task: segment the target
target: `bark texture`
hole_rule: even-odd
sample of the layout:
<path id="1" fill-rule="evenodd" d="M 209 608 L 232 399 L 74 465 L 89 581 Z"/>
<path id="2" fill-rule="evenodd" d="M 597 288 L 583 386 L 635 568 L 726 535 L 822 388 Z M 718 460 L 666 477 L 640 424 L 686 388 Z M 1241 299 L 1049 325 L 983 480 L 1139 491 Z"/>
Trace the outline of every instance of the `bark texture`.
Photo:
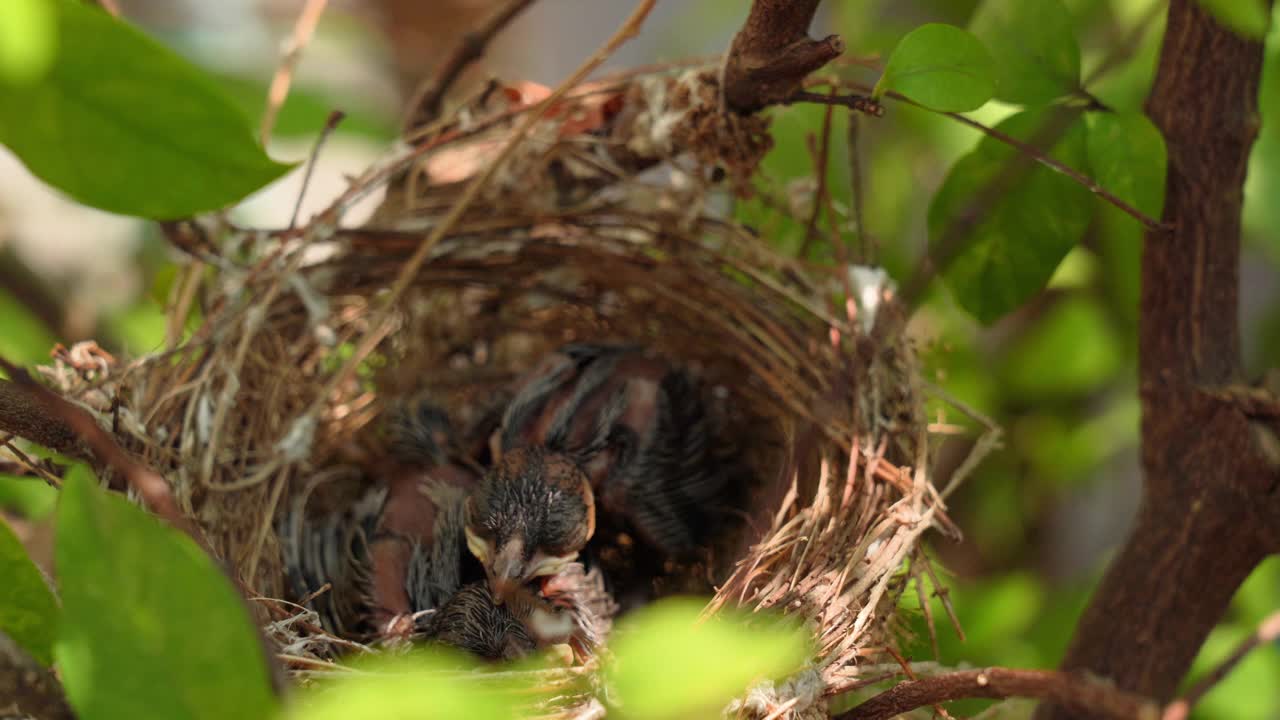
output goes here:
<path id="1" fill-rule="evenodd" d="M 1081 620 L 1061 668 L 1067 671 L 1086 670 L 1115 682 L 1118 687 L 1165 702 L 1171 699 L 1210 630 L 1219 622 L 1238 586 L 1268 553 L 1276 550 L 1280 515 L 1280 473 L 1257 435 L 1275 432 L 1222 389 L 1241 385 L 1238 286 L 1243 186 L 1250 149 L 1260 126 L 1256 103 L 1264 48 L 1220 26 L 1193 0 L 1171 0 L 1159 68 L 1146 111 L 1166 138 L 1169 159 L 1163 220 L 1174 230 L 1148 232 L 1143 253 L 1139 353 L 1144 498 L 1130 538 L 1113 562 Z M 1040 720 L 1093 716 L 1046 705 L 1037 713 Z"/>
<path id="2" fill-rule="evenodd" d="M 748 16 L 732 43 L 727 54 L 722 78 L 725 102 L 728 108 L 742 114 L 752 113 L 770 105 L 783 102 L 800 90 L 805 77 L 842 53 L 845 45 L 839 36 L 832 35 L 818 41 L 808 37 L 808 29 L 817 11 L 821 0 L 754 0 Z"/>

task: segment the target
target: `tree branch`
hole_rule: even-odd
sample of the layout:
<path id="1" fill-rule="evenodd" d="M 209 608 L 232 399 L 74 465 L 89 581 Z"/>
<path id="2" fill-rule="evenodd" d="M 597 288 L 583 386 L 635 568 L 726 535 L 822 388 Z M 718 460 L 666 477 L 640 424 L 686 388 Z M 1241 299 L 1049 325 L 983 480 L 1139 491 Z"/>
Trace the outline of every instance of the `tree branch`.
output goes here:
<path id="1" fill-rule="evenodd" d="M 1165 137 L 1169 155 L 1164 222 L 1170 232 L 1148 232 L 1144 245 L 1139 346 L 1144 496 L 1132 534 L 1112 564 L 1082 618 L 1062 666 L 1063 670 L 1088 670 L 1113 680 L 1117 686 L 1164 702 L 1171 698 L 1209 631 L 1219 622 L 1239 585 L 1267 553 L 1276 549 L 1280 524 L 1280 477 L 1252 435 L 1249 419 L 1237 404 L 1203 390 L 1239 382 L 1238 276 L 1243 185 L 1250 149 L 1258 129 L 1257 98 L 1263 51 L 1261 43 L 1242 38 L 1216 23 L 1194 0 L 1172 0 L 1158 69 L 1147 112 Z M 1039 719 L 1080 717 L 1062 708 L 1042 706 Z"/>
<path id="2" fill-rule="evenodd" d="M 0 380 L 0 431 L 25 439 L 67 456 L 85 460 L 93 459 L 88 446 L 82 442 L 72 428 L 46 411 L 45 406 L 32 392 L 22 385 L 11 381 Z"/>
<path id="3" fill-rule="evenodd" d="M 1122 691 L 1107 683 L 1084 675 L 1052 671 L 988 668 L 980 670 L 959 671 L 901 683 L 839 716 L 835 720 L 886 720 L 918 708 L 961 699 L 984 698 L 1002 699 L 1020 697 L 1052 700 L 1080 712 L 1089 712 L 1101 717 L 1118 720 L 1153 719 L 1159 717 L 1159 706 L 1145 698 Z"/>
<path id="4" fill-rule="evenodd" d="M 784 102 L 802 88 L 802 79 L 842 53 L 845 45 L 839 36 L 831 35 L 821 40 L 814 40 L 808 36 L 808 31 L 821 0 L 754 0 L 746 21 L 735 37 L 726 56 L 722 74 L 722 91 L 727 108 L 742 114 L 749 114 L 770 105 Z"/>
<path id="5" fill-rule="evenodd" d="M 410 105 L 404 128 L 404 135 L 409 135 L 416 129 L 433 122 L 439 116 L 444 96 L 467 67 L 482 57 L 487 46 L 497 34 L 532 4 L 535 0 L 509 0 L 490 16 L 481 27 L 464 34 L 459 44 L 430 82 L 424 83 L 415 93 Z"/>
<path id="6" fill-rule="evenodd" d="M 189 535 L 207 552 L 216 558 L 203 534 L 179 509 L 170 487 L 163 477 L 131 456 L 116 441 L 89 413 L 35 381 L 25 370 L 14 365 L 4 358 L 0 358 L 0 366 L 12 377 L 12 382 L 0 382 L 0 419 L 9 419 L 11 404 L 20 410 L 12 414 L 25 424 L 27 432 L 14 432 L 23 437 L 60 451 L 64 448 L 76 449 L 77 444 L 85 446 L 99 462 L 114 469 L 139 495 L 149 509 Z M 60 445 L 50 445 L 45 441 L 54 441 Z"/>

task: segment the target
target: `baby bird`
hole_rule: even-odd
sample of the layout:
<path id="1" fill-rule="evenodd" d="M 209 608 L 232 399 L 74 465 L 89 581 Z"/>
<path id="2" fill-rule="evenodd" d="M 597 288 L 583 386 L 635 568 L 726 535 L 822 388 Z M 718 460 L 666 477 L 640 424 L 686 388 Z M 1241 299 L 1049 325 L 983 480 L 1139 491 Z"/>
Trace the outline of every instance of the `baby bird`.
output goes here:
<path id="1" fill-rule="evenodd" d="M 464 499 L 480 479 L 477 473 L 450 458 L 451 432 L 445 413 L 420 399 L 391 408 L 386 425 L 389 435 L 388 460 L 380 473 L 385 482 L 369 489 L 355 502 L 342 510 L 309 518 L 305 507 L 317 480 L 298 496 L 281 523 L 282 552 L 290 589 L 297 599 L 307 598 L 327 582 L 332 588 L 310 601 L 327 630 L 339 636 L 361 640 L 406 638 L 415 630 L 416 620 L 454 595 L 464 581 L 469 558 L 463 548 Z"/>
<path id="2" fill-rule="evenodd" d="M 486 474 L 480 485 L 466 501 L 465 530 L 467 547 L 484 567 L 494 601 L 501 604 L 538 579 L 556 575 L 573 562 L 595 531 L 594 497 L 588 477 L 572 459 L 534 446 L 505 453 Z"/>
<path id="3" fill-rule="evenodd" d="M 602 511 L 629 528 L 651 547 L 668 556 L 683 556 L 701 545 L 718 516 L 732 504 L 730 476 L 714 450 L 712 426 L 698 387 L 684 372 L 634 346 L 578 344 L 566 346 L 540 363 L 522 382 L 504 418 L 500 441 L 502 453 L 517 453 L 524 448 L 541 447 L 548 453 L 571 460 L 585 475 Z M 520 503 L 500 523 L 535 525 L 536 503 Z M 522 550 L 554 557 L 562 548 L 527 548 Z M 532 498 L 539 496 L 531 490 L 526 493 Z"/>
<path id="4" fill-rule="evenodd" d="M 426 621 L 423 635 L 428 641 L 453 646 L 487 660 L 514 660 L 525 656 L 538 649 L 555 645 L 568 644 L 578 659 L 583 660 L 590 656 L 608 633 L 617 608 L 604 588 L 603 578 L 598 571 L 586 572 L 580 564 L 572 563 L 547 584 L 545 598 L 529 588 L 522 588 L 511 595 L 505 603 L 497 604 L 486 583 L 478 582 L 464 586 Z"/>
<path id="5" fill-rule="evenodd" d="M 464 586 L 439 609 L 427 618 L 424 629 L 424 636 L 427 641 L 458 648 L 486 660 L 505 661 L 517 660 L 533 652 L 536 646 L 524 623 L 513 614 L 511 607 L 496 604 L 485 583 L 478 582 Z"/>

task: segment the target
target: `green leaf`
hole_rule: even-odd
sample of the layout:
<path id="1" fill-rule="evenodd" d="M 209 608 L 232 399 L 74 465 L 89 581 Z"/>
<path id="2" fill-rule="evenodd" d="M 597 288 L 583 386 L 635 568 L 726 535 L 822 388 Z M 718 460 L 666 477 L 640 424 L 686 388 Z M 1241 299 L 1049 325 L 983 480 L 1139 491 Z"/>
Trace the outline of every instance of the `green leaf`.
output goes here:
<path id="1" fill-rule="evenodd" d="M 47 0 L 4 0 L 0 5 L 0 82 L 21 85 L 31 84 L 41 80 L 53 62 L 57 40 L 53 11 Z"/>
<path id="2" fill-rule="evenodd" d="M 986 103 L 994 95 L 996 70 L 990 54 L 976 37 L 962 29 L 944 24 L 926 24 L 907 34 L 898 44 L 890 56 L 884 72 L 872 94 L 878 99 L 886 90 L 894 90 L 928 108 L 943 112 L 962 112 L 976 109 Z"/>
<path id="3" fill-rule="evenodd" d="M 696 622 L 705 604 L 695 599 L 675 598 L 664 600 L 630 614 L 619 623 L 612 643 L 615 661 L 607 670 L 621 717 L 647 719 L 713 716 L 731 699 L 744 693 L 753 681 L 784 676 L 801 668 L 811 653 L 808 634 L 801 629 L 755 615 L 750 626 L 746 617 L 724 611 L 700 624 Z"/>
<path id="4" fill-rule="evenodd" d="M 79 0 L 53 0 L 59 41 L 54 62 L 43 82 L 27 87 L 0 87 L 0 142 L 10 147 L 36 176 L 85 204 L 118 213 L 171 220 L 223 207 L 240 199 L 283 174 L 291 166 L 270 161 L 257 143 L 247 120 L 207 74 L 128 25 Z"/>
<path id="5" fill-rule="evenodd" d="M 49 515 L 56 506 L 58 491 L 38 478 L 0 474 L 0 508 L 5 508 L 15 512 L 25 519 L 38 521 Z"/>
<path id="6" fill-rule="evenodd" d="M 1091 192 L 1070 179 L 1036 163 L 1009 179 L 1005 166 L 1015 160 L 1015 150 L 989 136 L 953 167 L 930 206 L 928 218 L 933 255 L 959 304 L 983 323 L 991 323 L 1016 308 L 1044 287 L 1058 265 L 1081 237 L 1089 224 L 1092 207 Z M 1054 158 L 1074 168 L 1084 168 L 1086 157 L 1084 123 L 1076 121 L 1067 129 L 1051 154 Z M 1014 115 L 996 127 L 999 131 L 1028 142 L 1041 132 L 1049 116 L 1048 112 L 1028 111 Z M 980 213 L 959 250 L 938 246 L 945 239 L 950 246 L 958 237 L 945 237 L 953 224 L 962 224 L 975 212 Z M 986 203 L 979 200 L 997 180 L 1004 188 L 999 196 Z"/>
<path id="7" fill-rule="evenodd" d="M 27 306 L 5 291 L 0 290 L 0 324 L 4 328 L 0 333 L 0 355 L 20 365 L 31 365 L 48 362 L 50 350 L 58 340 L 41 319 L 36 316 Z M 3 255 L 0 255 L 0 262 L 4 262 Z"/>
<path id="8" fill-rule="evenodd" d="M 1262 39 L 1267 32 L 1269 19 L 1267 4 L 1262 0 L 1198 0 L 1199 4 L 1221 24 L 1234 32 L 1251 39 Z"/>
<path id="9" fill-rule="evenodd" d="M 1060 0 L 984 0 L 971 21 L 970 29 L 986 46 L 993 58 L 997 69 L 997 98 L 1013 103 L 1028 105 L 1042 105 L 1080 89 L 1081 55 L 1071 15 Z"/>
<path id="10" fill-rule="evenodd" d="M 1145 116 L 1137 113 L 1090 113 L 1087 119 L 1087 150 L 1089 169 L 1096 181 L 1104 188 L 1152 218 L 1159 219 L 1163 206 L 1167 156 L 1162 134 Z"/>
<path id="11" fill-rule="evenodd" d="M 1003 375 L 1011 389 L 1025 397 L 1039 399 L 1086 394 L 1113 380 L 1122 362 L 1118 341 L 1100 304 L 1086 295 L 1072 294 L 1065 298 L 1036 322 L 1029 332 L 1019 339 L 1009 354 L 1007 366 Z"/>
<path id="12" fill-rule="evenodd" d="M 20 541 L 6 522 L 0 520 L 0 581 L 0 631 L 6 634 L 38 661 L 46 665 L 52 664 L 54 641 L 57 635 L 58 617 L 57 603 L 41 573 L 31 561 Z"/>
<path id="13" fill-rule="evenodd" d="M 360 674 L 347 676 L 338 673 L 330 682 L 317 683 L 300 692 L 282 716 L 288 720 L 381 720 L 388 718 L 463 718 L 478 720 L 514 720 L 517 702 L 529 703 L 537 699 L 537 689 L 530 687 L 528 678 L 518 679 L 518 674 L 498 678 L 488 677 L 474 669 L 475 661 L 448 652 L 442 648 L 426 648 L 402 657 L 380 657 L 353 664 Z"/>
<path id="14" fill-rule="evenodd" d="M 57 516 L 56 560 L 64 614 L 56 652 L 68 697 L 80 716 L 89 720 L 113 718 L 267 718 L 276 708 L 263 653 L 243 600 L 215 564 L 189 537 L 159 521 L 120 496 L 102 491 L 88 471 L 78 469 L 67 477 Z"/>

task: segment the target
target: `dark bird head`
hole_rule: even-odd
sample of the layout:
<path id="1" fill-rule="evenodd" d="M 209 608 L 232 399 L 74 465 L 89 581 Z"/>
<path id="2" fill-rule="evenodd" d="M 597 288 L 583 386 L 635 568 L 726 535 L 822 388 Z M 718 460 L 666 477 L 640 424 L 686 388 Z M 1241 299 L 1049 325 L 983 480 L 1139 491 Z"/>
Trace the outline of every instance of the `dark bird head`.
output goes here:
<path id="1" fill-rule="evenodd" d="M 576 558 L 594 532 L 595 522 L 594 498 L 588 478 L 572 459 L 537 447 L 509 451 L 486 475 L 480 486 L 466 502 L 466 539 L 468 548 L 484 566 L 495 601 L 500 604 L 525 585 L 538 578 L 557 574 Z"/>
<path id="2" fill-rule="evenodd" d="M 463 587 L 429 618 L 425 631 L 426 640 L 458 648 L 484 659 L 508 661 L 521 658 L 534 651 L 536 644 L 523 623 L 508 608 L 497 605 L 485 583 L 475 583 Z"/>

